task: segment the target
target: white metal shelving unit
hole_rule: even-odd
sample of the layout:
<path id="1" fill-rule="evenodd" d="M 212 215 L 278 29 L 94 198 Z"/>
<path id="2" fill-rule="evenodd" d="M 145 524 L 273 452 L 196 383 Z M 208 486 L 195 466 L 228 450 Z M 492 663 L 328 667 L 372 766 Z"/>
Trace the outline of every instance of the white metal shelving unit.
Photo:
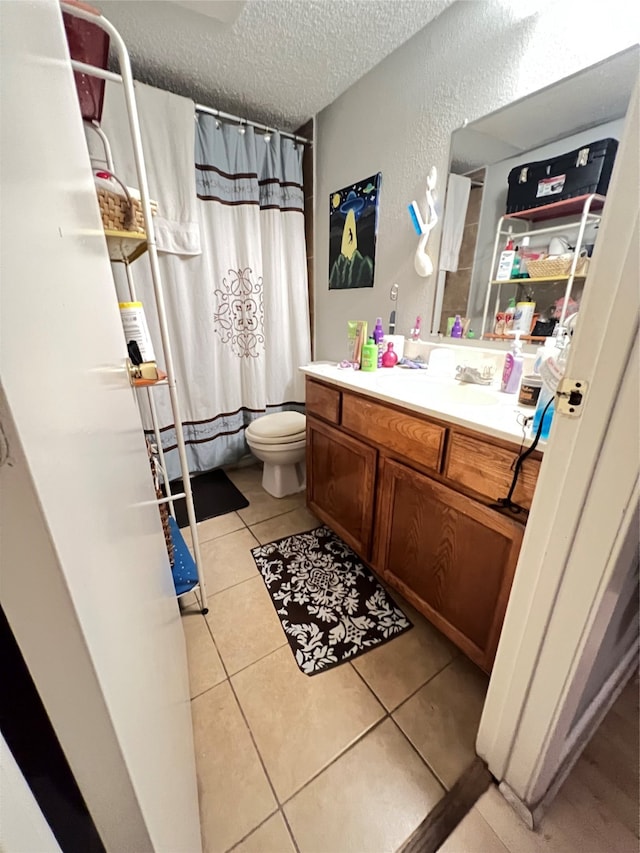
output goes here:
<path id="1" fill-rule="evenodd" d="M 501 217 L 497 226 L 489 277 L 487 284 L 481 331 L 481 339 L 487 335 L 487 321 L 492 292 L 495 287 L 494 317 L 500 310 L 501 285 L 554 283 L 564 281 L 566 282 L 563 306 L 559 324 L 563 323 L 566 317 L 566 310 L 575 280 L 586 276 L 576 274 L 577 267 L 587 225 L 599 223 L 602 214 L 591 211 L 596 208 L 602 209 L 606 197 L 596 194 L 590 194 L 581 197 L 554 203 Z M 521 221 L 528 227 L 511 235 L 515 237 L 551 235 L 578 226 L 578 232 L 573 260 L 569 272 L 566 276 L 554 276 L 539 278 L 524 278 L 501 280 L 495 279 L 496 266 L 503 239 L 511 233 L 504 228 L 506 222 L 511 229 Z M 534 222 L 570 217 L 576 215 L 576 222 L 538 228 L 531 228 Z M 529 336 L 522 336 L 526 341 Z"/>
<path id="2" fill-rule="evenodd" d="M 160 499 L 156 503 L 168 503 L 172 516 L 175 515 L 174 500 L 185 499 L 192 540 L 193 558 L 197 574 L 197 583 L 183 594 L 192 590 L 196 593 L 202 612 L 207 613 L 207 596 L 188 466 L 169 330 L 152 213 L 130 58 L 124 41 L 114 26 L 98 12 L 91 12 L 88 7 L 61 2 L 61 9 L 70 15 L 96 25 L 108 34 L 118 57 L 120 74 L 74 60 L 70 62 L 75 71 L 106 80 L 122 83 L 128 118 L 146 233 L 118 232 L 105 232 L 111 261 L 124 263 L 131 301 L 137 301 L 131 263 L 146 253 L 149 260 L 159 326 L 166 378 L 137 388 L 136 393 L 146 393 L 158 449 L 160 466 L 163 475 L 166 498 Z M 168 387 L 184 492 L 172 495 L 166 467 L 153 389 L 160 387 Z M 108 140 L 99 125 L 93 124 L 93 128 L 103 141 L 107 162 L 112 171 L 113 165 Z M 172 524 L 172 535 L 181 537 L 177 525 Z"/>

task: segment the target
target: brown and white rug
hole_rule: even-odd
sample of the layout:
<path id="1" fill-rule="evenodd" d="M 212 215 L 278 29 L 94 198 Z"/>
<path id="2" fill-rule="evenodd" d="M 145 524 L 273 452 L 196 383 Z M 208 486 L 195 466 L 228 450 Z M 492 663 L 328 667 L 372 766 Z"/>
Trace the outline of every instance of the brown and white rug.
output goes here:
<path id="1" fill-rule="evenodd" d="M 270 595 L 300 669 L 308 675 L 316 674 L 351 659 L 397 636 L 412 627 L 411 623 L 365 565 L 349 547 L 325 525 L 308 532 L 286 537 L 252 549 L 252 554 Z"/>

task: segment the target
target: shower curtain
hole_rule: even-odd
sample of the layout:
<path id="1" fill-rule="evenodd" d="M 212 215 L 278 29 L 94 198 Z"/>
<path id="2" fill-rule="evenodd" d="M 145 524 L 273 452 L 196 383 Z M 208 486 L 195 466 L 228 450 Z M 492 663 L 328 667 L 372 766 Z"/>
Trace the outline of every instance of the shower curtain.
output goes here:
<path id="1" fill-rule="evenodd" d="M 249 451 L 244 438 L 245 427 L 260 415 L 285 410 L 304 410 L 304 380 L 297 368 L 310 360 L 310 338 L 302 175 L 302 148 L 276 132 L 262 136 L 250 128 L 222 124 L 210 115 L 196 116 L 195 175 L 202 253 L 190 256 L 167 253 L 159 255 L 190 471 L 203 471 L 235 462 Z M 169 479 L 179 476 L 175 431 L 166 388 L 151 390 L 156 402 Z M 162 359 L 148 263 L 143 257 L 131 267 L 139 297 L 145 305 L 160 368 Z M 153 146 L 144 143 L 148 172 L 154 174 Z M 151 421 L 143 405 L 144 428 L 150 431 Z M 112 121 L 108 132 L 114 146 Z M 118 289 L 123 293 L 121 278 Z"/>

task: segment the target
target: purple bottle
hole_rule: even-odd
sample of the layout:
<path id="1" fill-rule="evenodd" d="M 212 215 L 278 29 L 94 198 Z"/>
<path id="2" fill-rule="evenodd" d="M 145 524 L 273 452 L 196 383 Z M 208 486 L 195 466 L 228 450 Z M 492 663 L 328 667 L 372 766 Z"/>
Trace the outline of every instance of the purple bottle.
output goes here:
<path id="1" fill-rule="evenodd" d="M 378 350 L 378 357 L 377 364 L 378 368 L 382 367 L 383 346 L 384 332 L 382 324 L 382 318 L 378 316 L 373 333 L 373 338 Z"/>
<path id="2" fill-rule="evenodd" d="M 456 315 L 454 323 L 451 330 L 451 338 L 462 338 L 463 332 L 463 327 L 460 315 Z"/>

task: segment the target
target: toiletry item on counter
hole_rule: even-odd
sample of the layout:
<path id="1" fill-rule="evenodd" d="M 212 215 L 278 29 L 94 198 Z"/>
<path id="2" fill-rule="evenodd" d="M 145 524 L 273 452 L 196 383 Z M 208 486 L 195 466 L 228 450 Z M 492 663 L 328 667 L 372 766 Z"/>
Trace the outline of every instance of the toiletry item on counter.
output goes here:
<path id="1" fill-rule="evenodd" d="M 518 330 L 525 334 L 530 334 L 533 324 L 533 320 L 536 304 L 535 302 L 517 302 L 513 323 L 513 330 Z"/>
<path id="2" fill-rule="evenodd" d="M 390 340 L 387 344 L 387 348 L 383 355 L 382 360 L 382 367 L 386 368 L 390 368 L 396 365 L 398 361 L 398 357 L 394 350 L 394 344 Z"/>
<path id="3" fill-rule="evenodd" d="M 382 347 L 383 349 L 383 355 L 389 342 L 393 342 L 393 348 L 394 352 L 397 356 L 399 361 L 403 358 L 405 346 L 405 337 L 402 335 L 384 335 Z"/>
<path id="4" fill-rule="evenodd" d="M 531 374 L 523 377 L 520 388 L 518 400 L 519 405 L 525 406 L 536 407 L 542 385 L 542 380 L 539 375 Z"/>
<path id="5" fill-rule="evenodd" d="M 496 276 L 496 280 L 508 280 L 511 276 L 515 254 L 512 236 L 512 230 L 510 227 L 509 232 L 509 236 L 505 247 L 500 256 Z"/>
<path id="6" fill-rule="evenodd" d="M 504 312 L 498 312 L 496 316 L 496 322 L 494 328 L 494 334 L 501 336 L 505 334 L 505 316 Z"/>
<path id="7" fill-rule="evenodd" d="M 501 390 L 506 393 L 514 394 L 518 392 L 519 386 L 523 371 L 523 366 L 522 345 L 520 340 L 521 332 L 517 329 L 514 333 L 515 339 L 511 351 L 506 355 L 504 365 L 502 377 Z"/>
<path id="8" fill-rule="evenodd" d="M 155 362 L 155 356 L 143 306 L 141 302 L 120 302 L 119 305 L 122 323 L 125 335 L 127 347 L 132 340 L 137 344 L 137 348 L 143 362 Z"/>
<path id="9" fill-rule="evenodd" d="M 381 367 L 382 365 L 383 346 L 384 330 L 382 324 L 382 318 L 378 316 L 373 333 L 373 338 L 378 350 L 377 367 Z"/>
<path id="10" fill-rule="evenodd" d="M 428 365 L 418 356 L 415 360 L 410 359 L 402 357 L 398 362 L 398 367 L 409 369 L 427 369 Z"/>
<path id="11" fill-rule="evenodd" d="M 361 369 L 364 372 L 372 372 L 377 370 L 378 366 L 378 355 L 379 349 L 374 337 L 372 335 L 362 348 Z"/>
<path id="12" fill-rule="evenodd" d="M 460 315 L 455 315 L 455 319 L 451 329 L 451 338 L 462 338 L 463 334 L 463 326 Z"/>
<path id="13" fill-rule="evenodd" d="M 348 321 L 348 353 L 347 360 L 359 367 L 361 363 L 362 348 L 367 338 L 367 321 Z"/>
<path id="14" fill-rule="evenodd" d="M 504 334 L 509 334 L 513 329 L 513 323 L 516 311 L 516 307 L 515 298 L 510 298 L 508 306 L 505 312 L 504 321 Z"/>
<path id="15" fill-rule="evenodd" d="M 391 335 L 395 334 L 396 318 L 396 312 L 394 309 L 390 314 L 388 329 L 388 334 Z"/>
<path id="16" fill-rule="evenodd" d="M 417 316 L 414 327 L 411 330 L 411 340 L 416 341 L 420 340 L 421 324 L 421 316 Z"/>
<path id="17" fill-rule="evenodd" d="M 558 385 L 564 374 L 568 355 L 569 339 L 565 330 L 561 328 L 560 335 L 556 338 L 554 347 L 545 347 L 546 355 L 540 366 L 540 373 L 542 382 L 532 426 L 532 436 L 536 435 L 541 423 L 541 439 L 548 439 L 554 414 L 555 406 L 554 399 Z"/>

